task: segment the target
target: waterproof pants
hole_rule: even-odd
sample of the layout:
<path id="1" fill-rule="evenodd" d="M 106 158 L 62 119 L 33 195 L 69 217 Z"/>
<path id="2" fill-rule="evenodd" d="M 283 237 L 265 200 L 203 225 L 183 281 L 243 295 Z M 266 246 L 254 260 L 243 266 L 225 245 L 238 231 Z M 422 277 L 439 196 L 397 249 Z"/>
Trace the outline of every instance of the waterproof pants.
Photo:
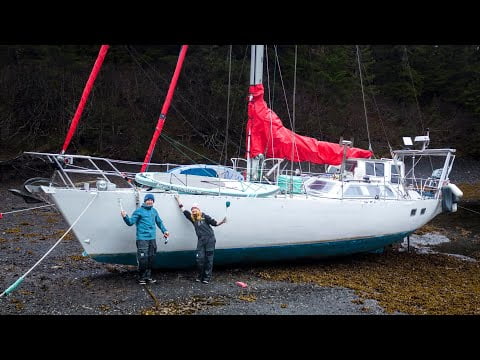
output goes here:
<path id="1" fill-rule="evenodd" d="M 139 275 L 140 279 L 142 280 L 151 279 L 151 270 L 153 266 L 156 252 L 157 251 L 156 240 L 136 240 L 137 252 L 137 259 Z"/>
<path id="2" fill-rule="evenodd" d="M 198 279 L 210 281 L 212 276 L 213 262 L 216 239 L 213 237 L 202 238 L 204 237 L 198 239 L 196 253 L 196 260 L 198 272 Z"/>

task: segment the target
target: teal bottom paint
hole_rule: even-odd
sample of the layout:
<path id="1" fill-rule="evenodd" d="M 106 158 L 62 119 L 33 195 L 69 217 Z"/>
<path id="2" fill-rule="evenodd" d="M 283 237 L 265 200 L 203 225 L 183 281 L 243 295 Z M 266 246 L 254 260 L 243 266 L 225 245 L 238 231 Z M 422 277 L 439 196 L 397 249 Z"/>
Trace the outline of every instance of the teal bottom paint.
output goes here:
<path id="1" fill-rule="evenodd" d="M 396 234 L 363 239 L 350 240 L 292 245 L 248 248 L 220 249 L 215 249 L 214 262 L 215 265 L 221 265 L 245 263 L 266 262 L 284 260 L 308 258 L 322 258 L 348 255 L 356 253 L 369 252 L 381 252 L 385 246 L 402 241 L 410 232 Z M 195 251 L 163 252 L 156 253 L 154 268 L 168 268 L 177 269 L 195 267 Z M 90 256 L 95 260 L 99 262 L 129 265 L 137 265 L 136 253 L 128 253 L 130 254 L 102 255 Z"/>

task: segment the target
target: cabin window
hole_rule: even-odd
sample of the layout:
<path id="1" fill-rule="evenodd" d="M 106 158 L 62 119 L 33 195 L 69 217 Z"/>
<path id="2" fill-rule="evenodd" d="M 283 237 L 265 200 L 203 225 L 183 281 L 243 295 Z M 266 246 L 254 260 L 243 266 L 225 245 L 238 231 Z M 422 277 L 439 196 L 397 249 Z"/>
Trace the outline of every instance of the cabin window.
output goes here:
<path id="1" fill-rule="evenodd" d="M 412 209 L 411 212 L 411 216 L 415 216 L 416 214 L 417 209 Z"/>
<path id="2" fill-rule="evenodd" d="M 336 174 L 340 173 L 340 167 L 335 166 L 331 165 L 327 168 L 327 174 Z"/>
<path id="3" fill-rule="evenodd" d="M 365 163 L 366 167 L 366 175 L 382 177 L 384 176 L 384 163 L 377 163 L 371 162 L 367 162 Z"/>
<path id="4" fill-rule="evenodd" d="M 367 190 L 370 196 L 374 197 L 379 196 L 380 192 L 380 190 L 379 186 L 369 186 L 368 185 Z"/>
<path id="5" fill-rule="evenodd" d="M 397 170 L 397 166 L 393 165 L 391 165 L 391 183 L 399 184 L 400 182 L 400 177 Z"/>
<path id="6" fill-rule="evenodd" d="M 375 170 L 376 176 L 379 176 L 383 177 L 384 175 L 384 164 L 382 163 L 375 163 Z"/>
<path id="7" fill-rule="evenodd" d="M 375 186 L 367 186 L 367 189 L 368 193 L 371 197 L 380 198 L 395 198 L 395 195 L 393 191 L 389 188 L 383 185 L 377 185 Z"/>
<path id="8" fill-rule="evenodd" d="M 421 211 L 421 213 L 419 214 L 424 215 L 426 211 L 426 208 L 422 208 Z"/>
<path id="9" fill-rule="evenodd" d="M 391 189 L 385 186 L 382 186 L 381 189 L 380 194 L 380 198 L 395 198 L 395 195 Z"/>
<path id="10" fill-rule="evenodd" d="M 375 176 L 374 165 L 374 163 L 368 162 L 365 163 L 366 167 L 366 174 L 368 175 Z"/>
<path id="11" fill-rule="evenodd" d="M 352 161 L 347 160 L 346 162 L 345 169 L 347 172 L 351 172 L 353 173 L 355 168 L 357 167 L 357 161 Z"/>
<path id="12" fill-rule="evenodd" d="M 344 196 L 357 197 L 359 197 L 364 196 L 360 187 L 361 186 L 350 186 L 345 190 L 344 195 Z"/>
<path id="13" fill-rule="evenodd" d="M 311 183 L 308 185 L 308 189 L 313 190 L 317 192 L 327 192 L 331 189 L 333 185 L 332 183 L 320 180 L 315 180 L 315 181 Z"/>

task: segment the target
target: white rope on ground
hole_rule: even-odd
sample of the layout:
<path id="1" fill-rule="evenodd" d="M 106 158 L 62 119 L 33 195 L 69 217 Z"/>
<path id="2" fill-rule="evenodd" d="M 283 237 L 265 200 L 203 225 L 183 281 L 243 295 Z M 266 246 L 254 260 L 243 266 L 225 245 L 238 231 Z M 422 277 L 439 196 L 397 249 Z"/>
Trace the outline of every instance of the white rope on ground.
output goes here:
<path id="1" fill-rule="evenodd" d="M 97 197 L 98 195 L 98 191 L 93 198 L 86 207 L 72 224 L 69 228 L 64 234 L 35 264 L 24 274 L 11 285 L 3 292 L 0 295 L 0 297 L 7 295 L 16 289 L 21 283 L 28 274 L 51 252 L 71 230 L 76 224 Z"/>
<path id="2" fill-rule="evenodd" d="M 48 204 L 50 205 L 46 205 L 30 208 L 26 209 L 16 210 L 8 212 L 0 212 L 0 215 L 3 215 L 14 213 L 26 211 L 42 208 L 46 207 L 55 206 L 55 204 Z M 0 217 L 1 219 L 1 216 Z"/>

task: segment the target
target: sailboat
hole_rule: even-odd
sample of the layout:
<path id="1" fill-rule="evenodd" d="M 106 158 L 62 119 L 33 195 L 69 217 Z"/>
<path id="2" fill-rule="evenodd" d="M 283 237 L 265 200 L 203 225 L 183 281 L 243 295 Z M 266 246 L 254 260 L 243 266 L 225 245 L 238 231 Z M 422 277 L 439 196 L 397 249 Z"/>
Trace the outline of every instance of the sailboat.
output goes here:
<path id="1" fill-rule="evenodd" d="M 182 268 L 195 266 L 196 234 L 179 209 L 175 197 L 180 191 L 183 204 L 188 208 L 194 203 L 199 203 L 202 210 L 215 218 L 228 217 L 228 224 L 215 229 L 216 239 L 215 264 L 286 260 L 302 258 L 320 258 L 375 251 L 403 240 L 442 212 L 454 212 L 462 192 L 448 180 L 455 156 L 455 149 L 428 149 L 429 135 L 419 136 L 416 141 L 421 147 L 393 151 L 393 159 L 373 159 L 371 151 L 353 148 L 351 142 L 343 141 L 339 144 L 327 143 L 296 134 L 284 127 L 280 119 L 267 105 L 263 97 L 263 45 L 253 45 L 252 49 L 250 82 L 248 104 L 246 175 L 244 185 L 271 185 L 284 190 L 262 196 L 241 196 L 220 190 L 209 193 L 188 192 L 188 183 L 183 190 L 171 187 L 139 186 L 133 180 L 149 174 L 144 163 L 140 172 L 121 171 L 120 166 L 127 165 L 134 168 L 142 164 L 82 155 L 28 152 L 28 154 L 45 158 L 56 167 L 51 185 L 38 185 L 38 190 L 53 202 L 73 231 L 84 250 L 84 254 L 99 262 L 136 265 L 135 229 L 125 226 L 120 215 L 121 208 L 131 214 L 138 206 L 147 193 L 154 193 L 156 207 L 171 235 L 171 240 L 166 244 L 158 239 L 154 268 Z M 293 174 L 280 172 L 280 164 L 283 159 L 329 164 L 339 170 L 332 173 L 312 174 L 303 178 L 298 191 L 293 191 Z M 423 178 L 414 173 L 418 160 L 426 157 L 443 158 L 443 163 L 429 176 Z M 168 174 L 168 165 L 148 163 L 149 169 L 160 168 L 157 173 Z M 269 169 L 264 169 L 263 165 L 269 157 L 277 162 Z M 280 179 L 288 180 L 282 185 Z M 81 181 L 74 180 L 81 175 Z"/>

